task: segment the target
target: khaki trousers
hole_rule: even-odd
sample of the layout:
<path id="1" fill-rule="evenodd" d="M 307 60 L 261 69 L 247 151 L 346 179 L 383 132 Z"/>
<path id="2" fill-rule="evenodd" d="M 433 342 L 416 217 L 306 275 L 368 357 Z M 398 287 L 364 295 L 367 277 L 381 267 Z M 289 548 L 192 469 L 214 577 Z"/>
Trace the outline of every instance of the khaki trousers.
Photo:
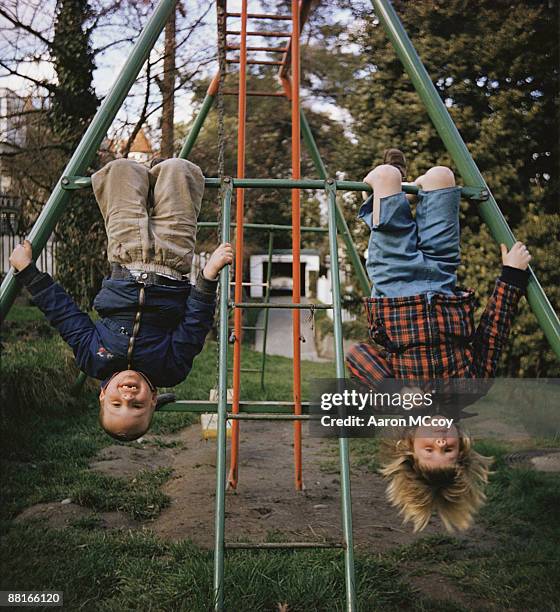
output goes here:
<path id="1" fill-rule="evenodd" d="M 173 158 L 163 161 L 150 169 L 135 161 L 124 159 L 114 160 L 92 175 L 92 187 L 104 220 L 108 240 L 107 255 L 110 263 L 116 263 L 131 269 L 153 272 L 168 275 L 179 280 L 190 272 L 196 239 L 197 221 L 204 189 L 204 177 L 199 167 L 186 160 Z"/>

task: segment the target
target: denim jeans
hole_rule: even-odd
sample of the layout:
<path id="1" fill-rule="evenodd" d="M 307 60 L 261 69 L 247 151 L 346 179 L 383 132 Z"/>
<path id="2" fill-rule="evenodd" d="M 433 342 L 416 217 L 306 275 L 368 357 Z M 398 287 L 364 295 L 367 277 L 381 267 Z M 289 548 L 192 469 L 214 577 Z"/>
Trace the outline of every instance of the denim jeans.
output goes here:
<path id="1" fill-rule="evenodd" d="M 358 216 L 371 228 L 366 266 L 373 285 L 371 297 L 401 297 L 433 293 L 454 294 L 456 282 L 456 271 L 460 261 L 460 232 L 459 219 L 460 187 L 451 187 L 437 190 L 419 192 L 415 218 L 413 218 L 408 200 L 403 192 L 382 198 L 380 202 L 380 223 L 374 227 L 372 221 L 373 197 L 368 198 L 361 208 Z"/>

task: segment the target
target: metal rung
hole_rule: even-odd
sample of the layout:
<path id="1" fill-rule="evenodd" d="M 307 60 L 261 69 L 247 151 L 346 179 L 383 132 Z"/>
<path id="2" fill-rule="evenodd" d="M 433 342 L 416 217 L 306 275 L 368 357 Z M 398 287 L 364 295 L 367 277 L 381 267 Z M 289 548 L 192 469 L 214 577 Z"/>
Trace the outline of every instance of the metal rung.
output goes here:
<path id="1" fill-rule="evenodd" d="M 230 307 L 248 309 L 258 308 L 285 309 L 298 309 L 321 310 L 327 310 L 335 308 L 333 304 L 308 304 L 292 303 L 288 304 L 280 303 L 242 303 L 244 302 L 236 303 L 230 303 Z"/>
<path id="2" fill-rule="evenodd" d="M 263 331 L 264 331 L 264 326 L 244 326 L 240 329 L 244 330 Z"/>
<path id="3" fill-rule="evenodd" d="M 249 414 L 227 413 L 227 418 L 231 420 L 254 420 L 273 421 L 277 420 L 282 421 L 306 421 L 317 417 L 306 414 L 299 415 L 293 414 Z"/>
<path id="4" fill-rule="evenodd" d="M 252 65 L 283 65 L 283 61 L 265 60 L 246 60 L 246 63 Z M 238 58 L 234 58 L 232 59 L 227 59 L 226 62 L 230 64 L 239 64 L 241 60 Z"/>
<path id="5" fill-rule="evenodd" d="M 292 20 L 292 16 L 288 15 L 263 14 L 253 13 L 248 13 L 247 16 L 249 18 L 263 19 L 284 20 Z M 238 18 L 242 16 L 241 13 L 229 12 L 225 15 L 228 17 L 236 17 Z"/>
<path id="6" fill-rule="evenodd" d="M 276 37 L 282 37 L 289 38 L 293 35 L 289 32 L 267 31 L 250 31 L 246 32 L 247 37 L 248 36 Z M 228 30 L 225 35 L 240 35 L 241 33 L 240 31 Z"/>
<path id="7" fill-rule="evenodd" d="M 294 402 L 288 401 L 260 400 L 262 401 L 239 401 L 239 412 L 247 414 L 261 414 L 266 413 L 279 414 L 293 414 L 294 410 Z M 170 411 L 175 412 L 216 413 L 218 408 L 218 402 L 209 400 L 178 400 L 163 406 L 157 411 L 162 412 Z M 301 412 L 305 414 L 309 413 L 309 401 L 301 402 Z M 228 401 L 227 406 L 231 409 L 232 405 L 232 401 Z"/>
<path id="8" fill-rule="evenodd" d="M 293 231 L 293 225 L 273 224 L 243 223 L 244 230 L 250 229 L 254 229 L 274 231 L 278 230 L 281 231 Z M 315 226 L 302 226 L 300 229 L 301 232 L 307 232 L 328 233 L 328 228 Z M 218 227 L 218 222 L 198 222 L 198 227 Z M 236 227 L 237 223 L 232 223 L 230 227 Z"/>
<path id="9" fill-rule="evenodd" d="M 225 543 L 225 548 L 228 549 L 310 549 L 315 548 L 326 549 L 330 548 L 337 549 L 345 549 L 346 547 L 345 543 L 313 542 L 274 542 L 250 543 L 232 542 L 230 543 Z"/>
<path id="10" fill-rule="evenodd" d="M 242 284 L 240 285 L 245 286 L 254 287 L 252 286 L 259 287 L 267 287 L 268 285 L 268 283 L 260 283 L 244 282 L 240 283 Z"/>
<path id="11" fill-rule="evenodd" d="M 277 47 L 255 46 L 247 46 L 246 51 L 256 51 L 271 52 L 271 53 L 275 52 L 284 53 L 288 51 L 289 47 Z M 230 44 L 226 46 L 226 50 L 240 50 L 241 46 L 237 44 Z"/>
<path id="12" fill-rule="evenodd" d="M 285 93 L 275 92 L 270 92 L 251 91 L 247 91 L 246 94 L 247 96 L 266 97 L 285 97 Z M 223 95 L 233 95 L 237 96 L 239 92 L 231 90 L 227 90 L 223 91 Z"/>

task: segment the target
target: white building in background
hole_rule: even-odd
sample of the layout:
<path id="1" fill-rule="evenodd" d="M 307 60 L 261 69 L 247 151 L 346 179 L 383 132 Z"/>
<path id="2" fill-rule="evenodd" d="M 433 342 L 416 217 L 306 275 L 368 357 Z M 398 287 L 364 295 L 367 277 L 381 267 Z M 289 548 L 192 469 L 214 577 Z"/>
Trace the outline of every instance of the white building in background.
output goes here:
<path id="1" fill-rule="evenodd" d="M 17 184 L 13 178 L 13 164 L 17 163 L 18 156 L 12 155 L 27 145 L 27 137 L 29 113 L 25 111 L 37 110 L 37 101 L 30 98 L 24 98 L 7 88 L 0 88 L 0 266 L 0 276 L 4 275 L 10 268 L 9 257 L 16 244 L 23 238 L 22 233 L 24 229 L 20 227 L 20 218 L 22 206 L 22 199 Z M 56 275 L 56 243 L 51 236 L 37 261 L 38 269 Z"/>
<path id="2" fill-rule="evenodd" d="M 321 264 L 321 257 L 319 251 L 314 249 L 302 249 L 300 258 L 301 264 L 301 296 L 315 302 L 332 303 L 331 272 L 328 259 Z M 279 249 L 273 251 L 272 258 L 271 291 L 272 300 L 277 295 L 291 295 L 293 286 L 292 269 L 292 254 L 290 249 L 283 250 Z M 248 293 L 251 298 L 259 300 L 265 297 L 268 263 L 268 253 L 250 255 L 249 265 L 250 269 Z M 347 282 L 344 269 L 340 269 L 341 287 L 343 294 Z M 355 320 L 355 316 L 343 309 L 342 314 L 343 321 Z M 331 310 L 327 310 L 327 315 L 332 319 L 333 315 Z"/>
<path id="3" fill-rule="evenodd" d="M 287 295 L 291 293 L 293 285 L 292 272 L 292 257 L 291 250 L 284 250 L 278 249 L 273 251 L 272 258 L 272 270 L 271 293 L 283 293 Z M 300 258 L 301 264 L 301 295 L 307 297 L 316 295 L 316 282 L 311 282 L 311 272 L 319 273 L 320 267 L 320 257 L 318 251 L 311 249 L 302 249 Z M 249 294 L 251 298 L 263 298 L 265 293 L 264 286 L 266 281 L 268 264 L 268 253 L 250 255 L 250 289 Z"/>

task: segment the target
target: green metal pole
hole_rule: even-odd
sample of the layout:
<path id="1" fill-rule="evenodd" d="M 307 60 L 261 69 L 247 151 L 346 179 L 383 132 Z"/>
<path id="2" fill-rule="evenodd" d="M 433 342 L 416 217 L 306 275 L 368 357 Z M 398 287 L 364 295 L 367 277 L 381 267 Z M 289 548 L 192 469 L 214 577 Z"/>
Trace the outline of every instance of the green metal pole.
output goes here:
<path id="1" fill-rule="evenodd" d="M 389 0 L 371 0 L 378 18 L 431 118 L 433 123 L 465 182 L 470 186 L 481 187 L 488 191 L 489 196 L 487 200 L 480 203 L 479 210 L 482 218 L 488 226 L 493 237 L 499 243 L 505 243 L 509 249 L 516 240 L 454 123 L 422 63 L 403 26 Z M 556 355 L 560 358 L 560 322 L 533 271 L 529 267 L 530 277 L 527 292 L 529 302 L 545 335 Z"/>
<path id="2" fill-rule="evenodd" d="M 344 352 L 342 330 L 341 299 L 337 238 L 336 211 L 336 182 L 329 178 L 326 182 L 326 189 L 328 204 L 329 248 L 331 264 L 331 282 L 332 292 L 335 354 L 336 376 L 339 380 L 345 378 Z M 345 544 L 345 574 L 347 601 L 346 606 L 347 612 L 354 612 L 357 608 L 355 588 L 355 580 L 353 546 L 351 492 L 348 439 L 340 437 L 339 442 L 339 449 L 342 496 L 341 494 L 343 531 Z"/>
<path id="3" fill-rule="evenodd" d="M 179 158 L 187 159 L 196 141 L 200 131 L 209 112 L 213 105 L 215 99 L 215 95 L 207 93 L 204 99 L 199 112 L 195 120 L 179 154 Z"/>
<path id="4" fill-rule="evenodd" d="M 324 181 L 315 179 L 303 179 L 299 180 L 285 179 L 262 179 L 247 178 L 243 179 L 232 179 L 234 187 L 251 188 L 298 189 L 312 189 L 319 190 L 324 189 Z M 80 176 L 66 176 L 61 180 L 63 189 L 68 190 L 91 188 L 91 178 Z M 337 191 L 359 191 L 372 192 L 371 186 L 366 183 L 354 181 L 337 181 Z M 484 188 L 466 187 L 461 187 L 461 196 L 469 199 L 484 200 L 488 198 L 488 193 Z M 220 178 L 205 178 L 205 188 L 220 188 Z M 405 193 L 418 194 L 418 187 L 409 183 L 402 183 L 401 188 Z"/>
<path id="5" fill-rule="evenodd" d="M 228 338 L 229 264 L 220 271 L 219 320 L 219 363 L 218 386 L 218 405 L 216 479 L 215 529 L 214 572 L 214 608 L 216 612 L 221 612 L 224 608 L 224 561 L 225 539 L 225 510 L 226 476 L 227 412 L 227 402 L 228 370 L 227 366 L 228 348 Z M 230 234 L 232 187 L 231 177 L 227 177 L 223 179 L 223 192 L 222 223 L 221 233 L 223 242 L 230 242 Z"/>
<path id="6" fill-rule="evenodd" d="M 79 175 L 84 173 L 92 161 L 99 146 L 163 28 L 175 5 L 176 0 L 161 0 L 150 19 L 138 38 L 111 90 L 101 105 L 64 171 L 63 176 Z M 33 247 L 33 256 L 35 261 L 43 249 L 56 224 L 61 217 L 71 195 L 63 188 L 61 180 L 59 180 L 32 229 L 28 237 Z M 7 314 L 17 294 L 17 289 L 13 269 L 10 268 L 0 288 L 0 317 L 2 321 Z"/>
<path id="7" fill-rule="evenodd" d="M 336 218 L 338 229 L 341 234 L 352 262 L 354 268 L 356 272 L 361 291 L 365 294 L 369 296 L 371 291 L 371 284 L 365 270 L 360 256 L 353 241 L 343 213 L 335 199 L 335 204 Z M 323 180 L 327 180 L 327 172 L 323 162 L 318 148 L 303 109 L 300 109 L 300 119 L 302 132 L 304 140 L 319 175 Z"/>
<path id="8" fill-rule="evenodd" d="M 316 303 L 280 303 L 276 302 L 267 304 L 263 302 L 260 303 L 256 302 L 242 302 L 238 303 L 232 302 L 230 304 L 231 308 L 254 309 L 270 308 L 275 309 L 291 309 L 314 310 L 326 310 L 331 309 L 334 307 L 330 304 Z"/>
<path id="9" fill-rule="evenodd" d="M 261 384 L 261 389 L 265 389 L 265 382 L 266 353 L 269 317 L 270 309 L 265 309 L 263 334 L 262 355 Z M 274 239 L 274 232 L 270 231 L 269 235 L 268 256 L 268 262 L 266 286 L 265 298 L 264 303 L 268 304 L 270 300 L 271 281 L 273 245 Z"/>

